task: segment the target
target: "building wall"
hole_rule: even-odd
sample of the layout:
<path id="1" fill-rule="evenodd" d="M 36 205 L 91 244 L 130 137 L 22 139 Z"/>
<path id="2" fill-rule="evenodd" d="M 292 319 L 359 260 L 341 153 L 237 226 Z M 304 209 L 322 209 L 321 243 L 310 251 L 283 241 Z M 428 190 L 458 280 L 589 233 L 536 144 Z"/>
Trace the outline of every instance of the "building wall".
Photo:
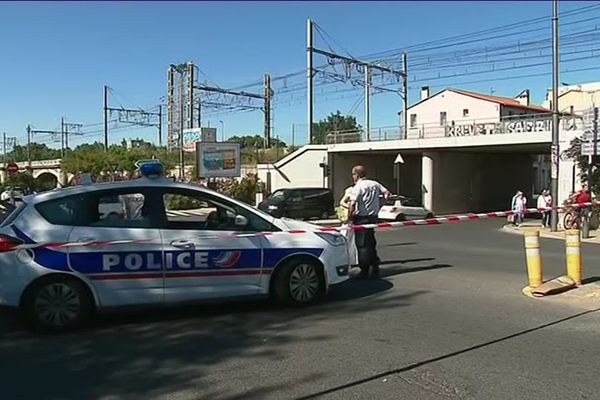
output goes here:
<path id="1" fill-rule="evenodd" d="M 296 187 L 323 187 L 323 169 L 318 165 L 324 161 L 327 161 L 327 146 L 304 146 L 273 165 L 271 164 L 260 164 L 256 167 L 259 179 L 266 184 L 270 174 L 270 180 L 271 192 L 281 188 Z M 325 188 L 327 185 L 327 178 L 325 181 Z"/>
<path id="2" fill-rule="evenodd" d="M 562 86 L 559 90 L 559 96 L 558 100 L 559 106 L 559 111 L 564 112 L 570 112 L 572 106 L 575 113 L 580 114 L 584 111 L 591 108 L 595 105 L 600 104 L 600 82 L 594 82 L 592 83 L 586 83 L 579 85 Z M 545 107 L 549 108 L 551 104 L 552 94 L 553 90 L 547 90 L 546 99 L 543 103 Z"/>
<path id="3" fill-rule="evenodd" d="M 501 118 L 516 116 L 525 115 L 532 115 L 549 114 L 549 112 L 545 113 L 544 113 L 540 111 L 528 110 L 516 107 L 502 106 L 501 109 Z"/>
<path id="4" fill-rule="evenodd" d="M 432 210 L 438 215 L 443 214 L 467 212 L 471 210 L 472 181 L 477 171 L 476 156 L 470 153 L 446 152 L 428 152 L 427 155 L 433 159 L 433 199 Z"/>
<path id="5" fill-rule="evenodd" d="M 378 154 L 374 152 L 373 154 L 337 153 L 330 153 L 329 162 L 332 167 L 332 176 L 333 176 L 331 188 L 337 201 L 342 196 L 346 188 L 352 185 L 351 168 L 358 164 L 363 165 L 366 169 L 367 176 L 378 181 L 391 191 L 395 191 L 394 166 L 395 154 Z"/>
<path id="6" fill-rule="evenodd" d="M 482 100 L 447 90 L 439 94 L 432 96 L 426 100 L 408 109 L 408 138 L 417 138 L 421 137 L 426 138 L 442 137 L 446 134 L 444 126 L 440 126 L 440 112 L 446 112 L 446 121 L 449 126 L 454 120 L 456 124 L 466 124 L 476 120 L 480 122 L 499 122 L 500 106 L 494 103 Z M 416 126 L 412 128 L 410 124 L 411 118 L 411 114 L 417 114 Z M 468 109 L 468 116 L 463 116 L 463 109 Z"/>

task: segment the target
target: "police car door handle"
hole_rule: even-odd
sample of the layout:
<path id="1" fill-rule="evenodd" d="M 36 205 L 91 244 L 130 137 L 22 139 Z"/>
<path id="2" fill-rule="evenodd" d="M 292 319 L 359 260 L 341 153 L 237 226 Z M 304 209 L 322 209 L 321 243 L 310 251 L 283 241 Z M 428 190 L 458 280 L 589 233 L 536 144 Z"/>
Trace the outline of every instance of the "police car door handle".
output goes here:
<path id="1" fill-rule="evenodd" d="M 171 245 L 175 247 L 189 249 L 195 246 L 194 245 L 192 242 L 191 242 L 187 240 L 174 240 L 170 242 Z"/>
<path id="2" fill-rule="evenodd" d="M 77 242 L 81 243 L 92 242 L 96 241 L 96 238 L 90 237 L 82 237 L 78 239 Z"/>

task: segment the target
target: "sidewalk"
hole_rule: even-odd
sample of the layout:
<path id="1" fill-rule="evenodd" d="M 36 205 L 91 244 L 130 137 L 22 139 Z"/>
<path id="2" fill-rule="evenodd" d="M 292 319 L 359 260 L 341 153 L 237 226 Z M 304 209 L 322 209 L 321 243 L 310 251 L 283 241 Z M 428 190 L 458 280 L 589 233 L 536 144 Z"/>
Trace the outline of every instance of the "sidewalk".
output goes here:
<path id="1" fill-rule="evenodd" d="M 549 228 L 542 228 L 540 220 L 525 220 L 519 227 L 509 224 L 503 226 L 502 230 L 509 233 L 522 235 L 526 231 L 533 231 L 538 230 L 540 233 L 540 237 L 546 238 L 559 239 L 564 240 L 565 237 L 564 230 L 560 230 L 556 232 L 551 232 Z M 600 236 L 597 231 L 593 231 L 591 230 L 589 234 L 590 238 L 580 240 L 584 243 L 600 244 Z"/>

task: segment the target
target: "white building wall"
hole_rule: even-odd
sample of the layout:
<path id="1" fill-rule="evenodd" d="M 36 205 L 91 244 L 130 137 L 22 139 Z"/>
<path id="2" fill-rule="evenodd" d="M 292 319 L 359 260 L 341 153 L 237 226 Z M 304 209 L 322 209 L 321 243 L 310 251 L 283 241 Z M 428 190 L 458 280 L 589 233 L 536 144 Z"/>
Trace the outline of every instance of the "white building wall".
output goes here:
<path id="1" fill-rule="evenodd" d="M 321 145 L 308 145 L 297 150 L 274 164 L 259 164 L 257 167 L 258 178 L 267 185 L 268 177 L 270 174 L 270 180 L 271 192 L 281 188 L 296 187 L 323 187 L 327 187 L 327 179 L 323 180 L 323 171 L 319 164 L 327 161 L 327 146 Z"/>
<path id="2" fill-rule="evenodd" d="M 476 121 L 480 123 L 487 122 L 498 122 L 500 117 L 500 105 L 495 103 L 478 99 L 448 90 L 446 90 L 408 109 L 408 138 L 429 138 L 444 137 L 445 133 L 445 128 L 441 124 L 440 113 L 446 111 L 446 124 L 451 125 L 452 121 L 459 125 L 463 125 L 472 122 Z M 412 114 L 416 114 L 416 126 L 412 127 L 410 124 Z M 468 110 L 468 116 L 463 115 L 464 109 Z"/>

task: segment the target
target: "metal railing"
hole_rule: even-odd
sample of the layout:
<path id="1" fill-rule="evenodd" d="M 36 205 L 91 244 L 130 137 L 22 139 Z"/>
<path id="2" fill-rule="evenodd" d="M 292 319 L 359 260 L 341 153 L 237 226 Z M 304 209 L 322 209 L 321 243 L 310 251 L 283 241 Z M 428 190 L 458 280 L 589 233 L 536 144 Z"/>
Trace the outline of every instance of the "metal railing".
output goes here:
<path id="1" fill-rule="evenodd" d="M 326 137 L 326 144 L 335 144 L 410 139 L 439 138 L 448 137 L 505 134 L 531 132 L 551 132 L 552 115 L 545 113 L 507 116 L 502 117 L 498 122 L 498 118 L 466 119 L 451 121 L 445 124 L 435 123 L 424 123 L 409 127 L 406 136 L 402 127 L 384 127 L 371 129 L 368 134 L 363 130 L 332 131 Z M 583 128 L 583 121 L 581 116 L 563 116 L 560 121 L 560 129 L 570 131 Z"/>

